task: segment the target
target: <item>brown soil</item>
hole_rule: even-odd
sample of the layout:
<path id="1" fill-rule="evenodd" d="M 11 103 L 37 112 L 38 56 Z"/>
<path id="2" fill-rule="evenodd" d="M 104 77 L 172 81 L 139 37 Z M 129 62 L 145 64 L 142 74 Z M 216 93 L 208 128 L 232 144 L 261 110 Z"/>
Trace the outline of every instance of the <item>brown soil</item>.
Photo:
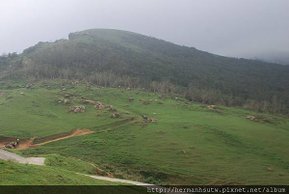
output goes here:
<path id="1" fill-rule="evenodd" d="M 33 144 L 33 142 L 35 138 L 31 138 L 31 139 L 24 140 L 20 141 L 20 142 L 17 148 L 19 150 L 23 150 L 28 148 L 32 146 Z"/>
<path id="2" fill-rule="evenodd" d="M 52 142 L 59 141 L 61 140 L 70 138 L 76 136 L 88 135 L 89 134 L 94 133 L 94 131 L 92 131 L 89 129 L 78 129 L 71 132 L 71 133 L 66 135 L 66 136 L 59 137 L 54 139 L 51 139 L 47 141 L 40 143 L 31 145 L 34 146 L 38 146 L 47 144 Z"/>
<path id="3" fill-rule="evenodd" d="M 40 142 L 42 143 L 34 143 L 34 140 L 37 138 L 24 139 L 20 140 L 20 142 L 17 148 L 15 149 L 22 150 L 27 149 L 31 147 L 34 147 L 44 145 L 49 143 L 66 139 L 71 138 L 77 136 L 87 135 L 95 132 L 89 129 L 76 129 L 69 133 L 51 136 L 51 138 L 44 138 L 47 140 Z M 16 139 L 17 138 L 7 137 L 5 137 L 0 138 L 0 148 L 4 148 L 6 144 L 12 141 L 15 141 Z"/>
<path id="4" fill-rule="evenodd" d="M 4 148 L 7 143 L 14 141 L 16 141 L 16 138 L 11 137 L 7 137 L 1 136 L 0 139 L 0 148 Z"/>

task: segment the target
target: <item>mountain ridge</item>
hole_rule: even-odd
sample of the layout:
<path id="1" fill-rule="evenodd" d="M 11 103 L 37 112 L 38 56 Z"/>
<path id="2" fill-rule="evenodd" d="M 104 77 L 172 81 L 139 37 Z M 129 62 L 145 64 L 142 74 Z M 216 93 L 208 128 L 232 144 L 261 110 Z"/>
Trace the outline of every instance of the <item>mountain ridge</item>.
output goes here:
<path id="1" fill-rule="evenodd" d="M 285 101 L 289 95 L 289 67 L 281 65 L 254 60 L 225 57 L 198 50 L 193 47 L 180 46 L 170 42 L 128 31 L 105 29 L 92 29 L 68 34 L 68 39 L 64 39 L 53 42 L 39 43 L 25 50 L 19 55 L 12 59 L 6 59 L 6 66 L 0 64 L 4 70 L 4 77 L 17 77 L 43 79 L 53 79 L 57 78 L 85 80 L 100 85 L 112 87 L 120 86 L 129 87 L 145 87 L 155 91 L 180 93 L 189 99 L 207 103 L 219 103 L 227 105 L 248 106 L 263 110 L 269 109 L 274 112 L 285 111 L 289 109 L 289 104 Z"/>

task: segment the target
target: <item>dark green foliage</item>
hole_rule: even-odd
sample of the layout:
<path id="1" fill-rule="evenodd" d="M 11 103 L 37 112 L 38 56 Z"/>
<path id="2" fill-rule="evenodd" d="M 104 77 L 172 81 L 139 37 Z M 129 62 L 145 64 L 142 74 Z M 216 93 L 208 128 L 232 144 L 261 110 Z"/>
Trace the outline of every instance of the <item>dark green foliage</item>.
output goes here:
<path id="1" fill-rule="evenodd" d="M 21 78 L 52 79 L 59 78 L 85 80 L 103 86 L 145 87 L 157 92 L 167 93 L 178 92 L 185 96 L 189 99 L 209 104 L 222 104 L 232 106 L 244 106 L 255 110 L 288 113 L 289 107 L 289 66 L 267 63 L 259 61 L 224 57 L 215 55 L 192 48 L 177 45 L 161 40 L 129 32 L 114 30 L 97 29 L 84 31 L 70 34 L 68 40 L 61 40 L 51 43 L 40 43 L 27 49 L 14 60 L 1 58 L 0 63 L 1 77 L 12 78 Z"/>

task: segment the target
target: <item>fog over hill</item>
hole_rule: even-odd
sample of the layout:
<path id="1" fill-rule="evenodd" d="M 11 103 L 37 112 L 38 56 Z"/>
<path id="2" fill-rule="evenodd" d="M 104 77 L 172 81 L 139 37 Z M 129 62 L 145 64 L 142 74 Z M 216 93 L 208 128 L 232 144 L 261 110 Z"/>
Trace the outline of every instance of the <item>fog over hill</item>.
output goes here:
<path id="1" fill-rule="evenodd" d="M 288 112 L 289 82 L 289 66 L 286 66 L 254 60 L 231 58 L 208 53 L 191 47 L 180 46 L 163 40 L 127 31 L 104 29 L 93 29 L 69 34 L 69 39 L 63 39 L 53 42 L 41 42 L 27 49 L 20 55 L 11 55 L 1 58 L 0 66 L 2 70 L 0 75 L 2 79 L 53 79 L 57 78 L 85 80 L 98 85 L 113 87 L 121 86 L 126 87 L 144 87 L 154 91 L 168 93 L 178 93 L 185 96 L 189 99 L 209 104 L 216 103 L 232 106 L 243 106 L 261 110 L 267 110 L 275 112 Z"/>
<path id="2" fill-rule="evenodd" d="M 217 0 L 157 0 L 145 0 L 141 1 L 129 0 L 122 0 L 121 3 L 117 0 L 63 0 L 59 1 L 55 0 L 47 1 L 27 0 L 23 1 L 15 0 L 2 0 L 0 3 L 0 21 L 2 25 L 0 29 L 0 54 L 12 52 L 21 52 L 26 48 L 40 41 L 53 41 L 60 38 L 65 38 L 68 33 L 93 28 L 109 28 L 126 30 L 161 38 L 180 45 L 184 45 L 224 56 L 267 60 L 272 58 L 274 62 L 283 61 L 278 56 L 289 55 L 289 41 L 288 37 L 289 31 L 289 14 L 288 10 L 289 4 L 289 0 L 278 0 L 274 1 L 270 0 Z M 274 53 L 275 58 L 269 54 Z"/>

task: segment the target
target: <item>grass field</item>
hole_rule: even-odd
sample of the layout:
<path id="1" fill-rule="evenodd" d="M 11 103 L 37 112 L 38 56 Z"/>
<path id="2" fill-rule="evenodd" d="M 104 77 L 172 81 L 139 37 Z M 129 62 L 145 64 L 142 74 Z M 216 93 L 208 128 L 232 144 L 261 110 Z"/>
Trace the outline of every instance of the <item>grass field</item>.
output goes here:
<path id="1" fill-rule="evenodd" d="M 8 162 L 0 161 L 0 174 L 1 176 L 0 185 L 108 185 L 113 184 L 109 182 L 92 179 L 88 177 L 82 176 L 70 171 L 58 168 L 48 166 L 42 167 L 44 166 L 37 166 L 31 165 L 19 164 Z"/>
<path id="2" fill-rule="evenodd" d="M 50 155 L 50 165 L 69 170 L 79 169 L 83 172 L 93 173 L 93 165 L 98 167 L 108 174 L 112 174 L 117 177 L 153 183 L 190 184 L 289 184 L 289 119 L 283 116 L 256 113 L 244 109 L 221 107 L 210 109 L 205 105 L 189 102 L 180 98 L 168 97 L 161 97 L 157 94 L 147 92 L 140 90 L 131 90 L 111 88 L 100 88 L 78 84 L 54 82 L 37 83 L 30 89 L 20 87 L 16 84 L 1 89 L 0 104 L 0 136 L 10 136 L 22 138 L 43 137 L 65 132 L 80 128 L 87 128 L 96 132 L 92 134 L 75 137 L 33 148 L 21 151 L 22 155 Z M 111 118 L 111 112 L 106 109 L 97 111 L 91 104 L 85 104 L 87 112 L 81 113 L 68 112 L 70 106 L 83 105 L 83 99 L 100 101 L 107 105 L 112 105 L 120 115 L 120 118 Z M 66 157 L 83 160 L 78 167 L 64 161 Z M 142 116 L 150 117 L 154 122 L 144 122 Z M 253 120 L 245 119 L 249 115 L 254 115 L 257 119 Z M 70 101 L 66 104 L 62 103 L 65 97 Z M 129 103 L 129 98 L 133 99 Z"/>

